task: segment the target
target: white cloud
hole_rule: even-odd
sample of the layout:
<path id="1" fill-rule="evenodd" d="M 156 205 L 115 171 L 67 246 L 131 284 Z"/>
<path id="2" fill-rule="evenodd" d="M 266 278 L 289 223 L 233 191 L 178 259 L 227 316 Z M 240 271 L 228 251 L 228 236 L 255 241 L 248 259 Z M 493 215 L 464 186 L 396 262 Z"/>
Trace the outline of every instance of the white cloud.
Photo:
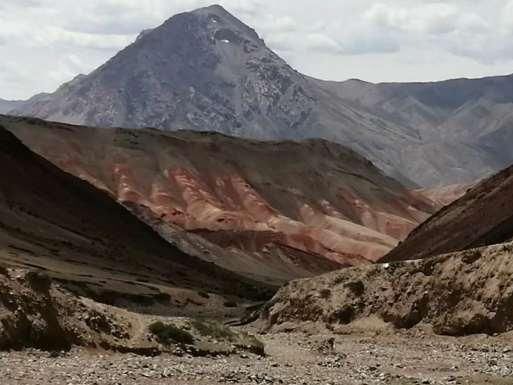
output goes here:
<path id="1" fill-rule="evenodd" d="M 490 30 L 490 24 L 484 19 L 480 16 L 474 13 L 467 14 L 463 14 L 458 20 L 458 28 L 462 31 L 464 31 L 477 34 L 482 33 L 488 33 Z"/>
<path id="2" fill-rule="evenodd" d="M 341 51 L 341 47 L 339 43 L 329 36 L 321 33 L 314 33 L 307 35 L 307 39 L 306 43 L 307 47 L 316 50 L 323 52 L 331 52 L 336 53 Z"/>
<path id="3" fill-rule="evenodd" d="M 380 3 L 374 4 L 365 14 L 363 18 L 384 28 L 391 28 L 399 30 L 436 34 L 442 34 L 452 32 L 456 27 L 455 25 L 458 18 L 458 9 L 455 5 L 439 2 L 441 3 L 431 3 L 421 4 L 417 6 L 409 7 L 398 6 L 391 4 Z"/>
<path id="4" fill-rule="evenodd" d="M 511 1 L 508 1 L 501 13 L 501 20 L 502 24 L 506 31 L 506 32 L 513 33 L 513 0 L 509 0 Z"/>

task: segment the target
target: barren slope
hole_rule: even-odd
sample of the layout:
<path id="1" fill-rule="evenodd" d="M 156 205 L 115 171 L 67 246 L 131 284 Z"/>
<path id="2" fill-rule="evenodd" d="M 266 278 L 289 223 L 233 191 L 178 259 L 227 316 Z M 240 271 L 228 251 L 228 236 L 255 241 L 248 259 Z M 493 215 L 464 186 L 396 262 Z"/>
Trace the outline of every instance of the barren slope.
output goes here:
<path id="1" fill-rule="evenodd" d="M 148 226 L 139 220 L 109 196 L 83 181 L 64 172 L 28 149 L 11 133 L 0 126 L 0 163 L 2 167 L 2 177 L 0 181 L 0 264 L 28 266 L 45 270 L 54 278 L 65 280 L 78 290 L 94 297 L 109 300 L 109 293 L 115 292 L 122 293 L 112 298 L 119 300 L 126 294 L 152 298 L 168 298 L 172 290 L 195 289 L 227 294 L 258 296 L 258 288 L 247 280 L 225 271 L 184 252 L 164 240 Z"/>
<path id="2" fill-rule="evenodd" d="M 513 162 L 509 145 L 512 138 L 513 75 L 473 79 L 457 79 L 438 82 L 422 83 L 385 83 L 375 84 L 357 80 L 351 80 L 343 82 L 332 82 L 318 81 L 319 85 L 355 108 L 367 110 L 392 124 L 407 127 L 410 134 L 419 140 L 395 147 L 394 162 L 400 161 L 396 165 L 406 177 L 410 178 L 422 186 L 431 187 L 459 183 L 468 184 L 499 171 Z"/>
<path id="3" fill-rule="evenodd" d="M 513 330 L 513 314 L 511 310 L 513 295 L 513 282 L 511 278 L 513 273 L 513 243 L 465 251 L 424 260 L 381 264 L 346 269 L 321 276 L 292 282 L 280 290 L 268 304 L 262 318 L 268 328 L 283 330 L 308 327 L 309 323 L 317 323 L 339 333 L 343 333 L 359 323 L 362 327 L 387 323 L 395 328 L 410 328 L 422 322 L 431 325 L 437 334 L 460 335 L 479 333 L 499 333 Z"/>
<path id="4" fill-rule="evenodd" d="M 477 182 L 473 184 L 455 184 L 444 186 L 429 188 L 419 189 L 413 191 L 427 198 L 432 201 L 441 208 L 448 205 L 452 203 L 466 194 Z"/>
<path id="5" fill-rule="evenodd" d="M 49 123 L 40 120 L 2 117 L 1 121 L 30 147 L 65 170 L 82 178 L 105 190 L 164 232 L 179 228 L 195 233 L 225 248 L 250 252 L 251 264 L 272 265 L 285 258 L 293 261 L 287 265 L 293 270 L 302 267 L 303 272 L 296 277 L 329 270 L 346 265 L 365 263 L 380 258 L 434 210 L 431 202 L 410 193 L 397 182 L 385 176 L 368 161 L 342 146 L 320 140 L 300 142 L 262 142 L 238 139 L 216 134 L 187 132 L 165 133 L 155 130 L 100 129 Z M 242 269 L 250 263 L 247 252 L 237 269 Z"/>
<path id="6" fill-rule="evenodd" d="M 383 261 L 391 261 L 423 258 L 439 254 L 507 241 L 513 238 L 513 202 L 511 198 L 513 193 L 513 166 L 476 185 L 464 196 L 450 205 L 444 208 L 421 225 L 410 234 L 405 241 L 383 258 Z"/>

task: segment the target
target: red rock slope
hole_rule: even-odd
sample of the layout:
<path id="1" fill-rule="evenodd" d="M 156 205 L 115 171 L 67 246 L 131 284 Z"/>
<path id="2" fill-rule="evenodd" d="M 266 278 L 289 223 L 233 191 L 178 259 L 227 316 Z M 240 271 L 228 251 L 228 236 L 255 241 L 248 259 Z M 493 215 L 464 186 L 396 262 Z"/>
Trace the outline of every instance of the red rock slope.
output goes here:
<path id="1" fill-rule="evenodd" d="M 116 298 L 122 297 L 119 293 L 153 295 L 161 294 L 161 290 L 181 290 L 190 289 L 260 298 L 259 289 L 255 283 L 205 262 L 196 256 L 186 253 L 163 239 L 146 224 L 142 222 L 110 197 L 82 180 L 64 172 L 46 160 L 32 152 L 0 124 L 0 161 L 2 173 L 0 180 L 0 267 L 7 265 L 29 267 L 42 270 L 61 281 L 72 282 L 75 289 L 80 288 L 90 295 L 117 292 Z"/>
<path id="2" fill-rule="evenodd" d="M 65 170 L 90 182 L 130 206 L 148 209 L 154 219 L 194 232 L 225 248 L 250 251 L 258 258 L 277 246 L 281 251 L 275 258 L 292 250 L 304 252 L 335 263 L 331 268 L 375 261 L 391 249 L 434 210 L 431 202 L 410 193 L 395 181 L 385 176 L 368 161 L 345 147 L 322 140 L 309 140 L 302 142 L 262 142 L 232 138 L 220 134 L 185 132 L 164 133 L 154 130 L 99 129 L 44 122 L 40 120 L 2 117 L 1 121 L 30 147 Z"/>
<path id="3" fill-rule="evenodd" d="M 461 198 L 450 205 L 444 208 L 412 232 L 405 241 L 383 258 L 383 261 L 392 261 L 424 258 L 440 254 L 504 242 L 513 238 L 513 166 L 496 175 L 479 183 Z"/>

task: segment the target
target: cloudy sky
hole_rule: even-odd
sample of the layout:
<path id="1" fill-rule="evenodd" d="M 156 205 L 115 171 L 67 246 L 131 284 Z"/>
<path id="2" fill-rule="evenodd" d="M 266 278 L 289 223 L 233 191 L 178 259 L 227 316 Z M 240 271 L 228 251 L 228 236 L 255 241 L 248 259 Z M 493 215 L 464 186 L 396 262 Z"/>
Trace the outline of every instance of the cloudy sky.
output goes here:
<path id="1" fill-rule="evenodd" d="M 323 79 L 342 80 L 350 78 L 359 78 L 371 81 L 424 81 L 460 77 L 473 77 L 513 73 L 513 0 L 312 0 L 219 0 L 218 2 L 257 30 L 268 44 L 300 71 Z M 142 29 L 156 26 L 176 13 L 211 4 L 214 1 L 192 0 L 0 0 L 0 99 L 26 98 L 41 91 L 52 91 L 63 82 L 69 80 L 79 73 L 88 73 L 133 40 Z"/>

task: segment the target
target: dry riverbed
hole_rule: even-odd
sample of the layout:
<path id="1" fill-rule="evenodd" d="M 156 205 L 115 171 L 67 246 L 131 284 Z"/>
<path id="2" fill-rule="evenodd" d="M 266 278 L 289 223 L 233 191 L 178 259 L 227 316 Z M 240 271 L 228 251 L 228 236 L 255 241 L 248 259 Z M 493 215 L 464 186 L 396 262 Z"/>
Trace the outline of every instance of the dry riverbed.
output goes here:
<path id="1" fill-rule="evenodd" d="M 242 353 L 230 356 L 206 357 L 193 357 L 185 353 L 181 356 L 166 354 L 150 357 L 76 348 L 67 353 L 55 354 L 34 350 L 0 353 L 0 376 L 2 384 L 63 384 L 67 385 L 92 384 L 148 385 L 152 384 L 195 385 L 228 384 L 346 384 L 395 384 L 399 385 L 416 384 L 513 384 L 513 338 L 508 335 L 495 337 L 481 336 L 454 338 L 435 336 L 420 329 L 407 332 L 336 336 L 332 345 L 329 335 L 309 335 L 301 333 L 280 333 L 260 336 L 266 347 L 267 357 L 262 357 L 249 353 Z"/>

